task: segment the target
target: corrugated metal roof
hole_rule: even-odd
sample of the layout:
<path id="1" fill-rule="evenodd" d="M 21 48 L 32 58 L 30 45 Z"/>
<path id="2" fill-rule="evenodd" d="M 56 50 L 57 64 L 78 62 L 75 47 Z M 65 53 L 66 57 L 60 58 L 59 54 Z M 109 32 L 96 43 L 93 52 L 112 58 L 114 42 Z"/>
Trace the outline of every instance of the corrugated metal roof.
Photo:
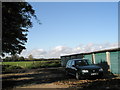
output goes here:
<path id="1" fill-rule="evenodd" d="M 107 52 L 108 51 L 109 52 L 116 51 L 120 51 L 120 48 L 114 48 L 112 49 L 107 49 L 96 51 L 84 53 L 74 54 L 62 56 L 61 57 L 73 56 L 82 55 L 90 54 L 94 53 Z"/>

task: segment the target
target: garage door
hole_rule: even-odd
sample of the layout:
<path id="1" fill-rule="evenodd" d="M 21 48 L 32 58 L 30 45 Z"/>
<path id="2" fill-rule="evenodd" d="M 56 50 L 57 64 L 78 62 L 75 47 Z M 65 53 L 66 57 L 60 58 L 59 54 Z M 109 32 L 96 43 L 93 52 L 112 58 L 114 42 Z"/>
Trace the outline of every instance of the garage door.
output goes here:
<path id="1" fill-rule="evenodd" d="M 92 54 L 87 54 L 89 55 L 84 55 L 84 58 L 89 59 L 92 64 Z"/>
<path id="2" fill-rule="evenodd" d="M 118 59 L 120 56 L 118 58 L 118 52 L 110 52 L 110 60 L 111 64 L 110 68 L 112 73 L 114 74 L 118 74 L 118 70 L 119 68 L 118 65 L 119 67 L 118 63 Z M 119 72 L 119 74 L 120 74 L 120 73 Z"/>
<path id="3" fill-rule="evenodd" d="M 106 62 L 106 53 L 96 53 L 95 56 L 95 63 L 98 64 L 105 62 Z"/>

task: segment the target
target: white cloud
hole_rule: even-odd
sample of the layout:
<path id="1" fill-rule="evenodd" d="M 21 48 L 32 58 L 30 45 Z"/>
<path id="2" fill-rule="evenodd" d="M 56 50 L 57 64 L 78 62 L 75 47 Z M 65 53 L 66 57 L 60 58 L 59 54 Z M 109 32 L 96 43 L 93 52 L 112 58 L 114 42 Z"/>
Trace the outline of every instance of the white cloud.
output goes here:
<path id="1" fill-rule="evenodd" d="M 62 54 L 62 56 L 65 55 L 76 54 L 80 53 L 91 52 L 101 50 L 108 49 L 117 48 L 118 47 L 118 43 L 109 43 L 97 44 L 93 43 L 89 43 L 86 45 L 81 44 L 73 48 L 65 46 L 57 46 L 53 48 L 52 49 L 47 51 L 48 50 L 40 49 L 34 49 L 30 51 L 24 50 L 22 51 L 21 56 L 27 57 L 31 54 L 34 56 L 32 57 L 39 58 L 59 58 Z"/>
<path id="2" fill-rule="evenodd" d="M 41 49 L 34 49 L 30 51 L 24 50 L 21 54 L 21 56 L 28 57 L 29 55 L 33 55 L 33 57 L 38 58 L 43 58 L 44 56 L 47 52 L 45 50 Z"/>
<path id="3" fill-rule="evenodd" d="M 71 48 L 64 46 L 57 46 L 49 51 L 48 52 L 47 58 L 48 57 L 54 57 L 52 58 L 56 57 L 55 58 L 59 57 L 63 54 L 68 54 L 69 53 L 70 54 L 72 48 Z"/>

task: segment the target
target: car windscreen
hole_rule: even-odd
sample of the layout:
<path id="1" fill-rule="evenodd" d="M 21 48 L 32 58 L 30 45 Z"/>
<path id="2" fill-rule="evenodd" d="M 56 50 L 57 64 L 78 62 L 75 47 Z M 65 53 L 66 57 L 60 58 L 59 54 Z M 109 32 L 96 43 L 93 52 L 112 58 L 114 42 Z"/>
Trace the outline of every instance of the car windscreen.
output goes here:
<path id="1" fill-rule="evenodd" d="M 90 65 L 90 62 L 87 60 L 76 60 L 75 63 L 76 66 L 83 66 Z"/>

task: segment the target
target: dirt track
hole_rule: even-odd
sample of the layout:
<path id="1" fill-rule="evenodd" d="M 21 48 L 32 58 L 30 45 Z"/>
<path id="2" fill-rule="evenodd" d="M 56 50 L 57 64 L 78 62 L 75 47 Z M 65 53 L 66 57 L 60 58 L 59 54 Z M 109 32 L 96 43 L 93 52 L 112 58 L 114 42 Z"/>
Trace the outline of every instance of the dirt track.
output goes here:
<path id="1" fill-rule="evenodd" d="M 18 71 L 21 73 L 7 74 L 3 74 L 2 76 L 3 84 L 2 82 L 3 86 L 3 89 L 18 88 L 79 88 L 85 90 L 89 88 L 89 89 L 94 90 L 99 89 L 99 90 L 103 89 L 110 90 L 120 90 L 120 84 L 119 86 L 120 81 L 120 78 L 119 77 L 107 76 L 106 77 L 102 79 L 86 80 L 77 80 L 73 77 L 71 77 L 65 76 L 65 74 L 63 68 L 59 67 L 60 68 L 46 68 L 36 69 L 28 70 Z M 23 72 L 25 73 L 22 73 Z"/>

